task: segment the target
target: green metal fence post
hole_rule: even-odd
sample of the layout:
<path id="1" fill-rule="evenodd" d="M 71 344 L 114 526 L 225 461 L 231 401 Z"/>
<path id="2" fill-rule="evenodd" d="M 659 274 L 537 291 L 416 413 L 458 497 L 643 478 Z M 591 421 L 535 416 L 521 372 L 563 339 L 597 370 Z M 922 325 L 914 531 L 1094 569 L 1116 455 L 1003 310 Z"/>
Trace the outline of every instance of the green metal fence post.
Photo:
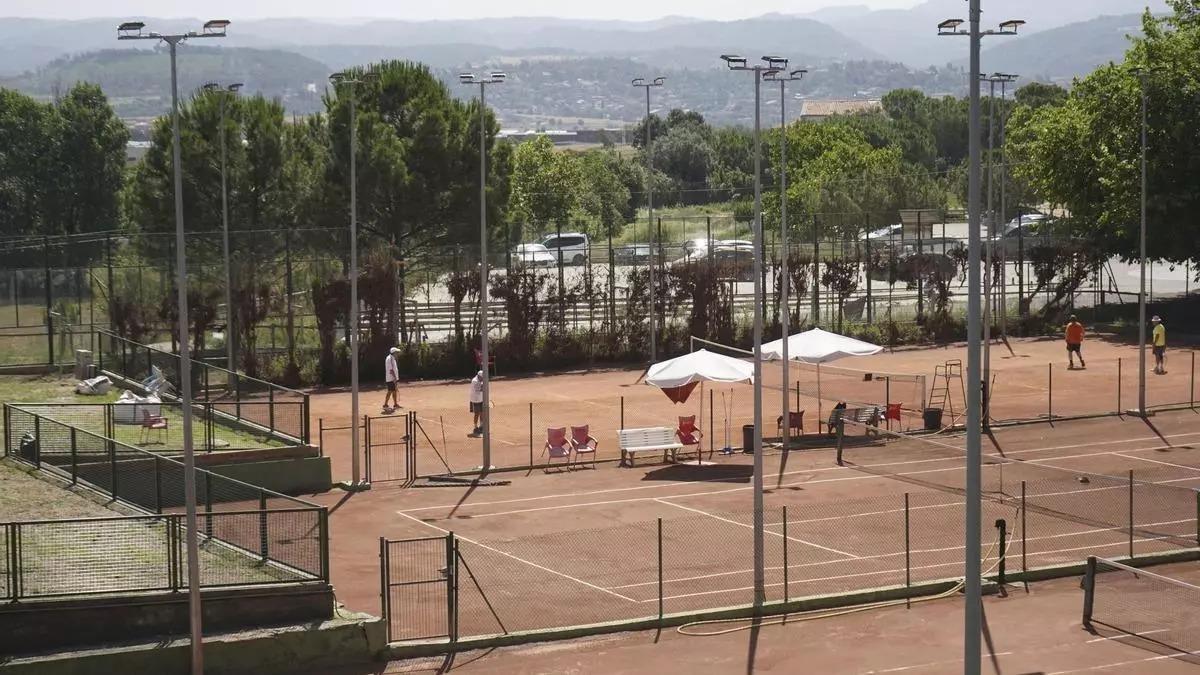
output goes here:
<path id="1" fill-rule="evenodd" d="M 1083 581 L 1084 591 L 1084 604 L 1082 622 L 1084 627 L 1090 629 L 1092 624 L 1091 620 L 1093 615 L 1095 582 L 1097 564 L 1097 560 L 1095 556 L 1089 556 L 1087 559 L 1085 576 Z"/>
<path id="2" fill-rule="evenodd" d="M 447 631 L 449 638 L 452 643 L 456 641 L 453 631 L 455 608 L 455 596 L 453 590 L 455 583 L 454 576 L 456 572 L 455 549 L 455 536 L 453 532 L 448 532 L 445 538 L 445 546 L 446 588 Z"/>
<path id="3" fill-rule="evenodd" d="M 172 592 L 177 592 L 180 586 L 177 565 L 178 567 L 178 542 L 177 521 L 175 516 L 168 515 L 166 522 L 168 554 L 167 558 L 168 570 L 168 579 L 169 587 Z"/>
<path id="4" fill-rule="evenodd" d="M 910 595 L 911 587 L 911 547 L 910 543 L 911 539 L 910 528 L 910 497 L 909 493 L 904 493 L 904 535 L 905 557 L 905 577 L 906 595 L 906 606 L 911 608 L 911 599 Z"/>
<path id="5" fill-rule="evenodd" d="M 664 615 L 664 581 L 663 548 L 663 522 L 661 517 L 657 519 L 657 580 L 658 602 L 658 618 L 661 627 Z"/>
<path id="6" fill-rule="evenodd" d="M 116 447 L 115 440 L 109 439 L 108 444 L 111 479 L 110 487 L 111 491 L 111 498 L 117 501 L 119 490 L 119 479 L 118 475 Z"/>
<path id="7" fill-rule="evenodd" d="M 1191 353 L 1191 368 L 1189 382 L 1189 407 L 1194 409 L 1195 397 L 1195 353 L 1194 349 Z"/>
<path id="8" fill-rule="evenodd" d="M 275 400 L 274 395 L 275 388 L 273 386 L 268 389 L 268 401 L 269 423 L 269 427 L 272 433 L 276 432 L 275 425 L 275 408 L 274 404 Z"/>
<path id="9" fill-rule="evenodd" d="M 998 564 L 998 582 L 1002 587 L 1006 582 L 1006 558 L 1007 524 L 1006 520 L 1001 518 L 995 521 L 995 526 L 998 530 L 998 553 L 999 557 Z"/>
<path id="10" fill-rule="evenodd" d="M 459 578 L 459 565 L 460 561 L 459 542 L 456 537 L 453 542 L 454 571 L 452 591 L 453 597 L 453 614 L 451 626 L 452 642 L 457 643 L 459 635 L 460 591 Z"/>
<path id="11" fill-rule="evenodd" d="M 205 500 L 205 523 L 206 535 L 211 538 L 213 531 L 213 519 L 212 515 L 213 507 L 212 484 L 212 473 L 204 470 Z"/>
<path id="12" fill-rule="evenodd" d="M 40 463 L 40 447 L 41 443 L 40 424 L 40 416 L 34 415 L 34 433 L 35 441 L 33 444 L 34 455 L 33 460 L 36 467 L 41 468 Z"/>
<path id="13" fill-rule="evenodd" d="M 320 578 L 327 583 L 330 579 L 329 536 L 328 509 L 323 506 L 318 512 L 320 563 Z"/>
<path id="14" fill-rule="evenodd" d="M 162 514 L 162 493 L 161 470 L 161 457 L 157 453 L 154 457 L 154 478 L 155 500 L 155 513 Z"/>
<path id="15" fill-rule="evenodd" d="M 12 451 L 11 432 L 12 428 L 11 423 L 11 410 L 6 402 L 2 407 L 3 413 L 3 419 L 5 432 L 4 435 L 4 452 L 5 456 L 12 456 Z"/>
<path id="16" fill-rule="evenodd" d="M 22 558 L 21 551 L 21 523 L 11 523 L 10 528 L 10 539 L 8 547 L 11 557 L 9 565 L 11 576 L 10 590 L 13 602 L 19 600 L 22 596 L 23 576 L 21 562 Z"/>
<path id="17" fill-rule="evenodd" d="M 49 242 L 48 237 L 43 237 L 43 252 L 45 295 L 45 304 L 47 335 L 48 357 L 48 364 L 52 366 L 56 364 L 54 345 L 54 325 L 52 313 L 52 281 L 50 269 L 49 254 Z"/>
<path id="18" fill-rule="evenodd" d="M 385 622 L 386 642 L 391 642 L 392 636 L 389 605 L 390 589 L 388 559 L 388 543 L 385 537 L 380 536 L 379 541 L 380 587 L 381 614 Z"/>
<path id="19" fill-rule="evenodd" d="M 783 548 L 783 595 L 785 604 L 790 600 L 789 589 L 789 551 L 788 522 L 787 505 L 782 505 L 782 526 Z"/>
<path id="20" fill-rule="evenodd" d="M 1128 509 L 1129 535 L 1128 539 L 1129 547 L 1129 555 L 1130 559 L 1134 559 L 1134 483 L 1133 470 L 1129 469 L 1128 494 Z"/>
<path id="21" fill-rule="evenodd" d="M 620 398 L 620 419 L 619 417 L 620 424 L 620 428 L 623 429 L 625 428 L 625 411 L 624 398 L 622 395 Z"/>
<path id="22" fill-rule="evenodd" d="M 529 467 L 532 468 L 534 463 L 534 458 L 533 454 L 534 446 L 533 419 L 533 404 L 531 400 L 529 404 L 528 424 L 529 444 Z"/>
<path id="23" fill-rule="evenodd" d="M 1048 420 L 1053 421 L 1053 407 L 1052 403 L 1053 397 L 1052 395 L 1053 391 L 1053 363 L 1048 363 L 1048 388 L 1047 392 Z"/>
<path id="24" fill-rule="evenodd" d="M 1122 360 L 1119 356 L 1118 361 L 1117 394 L 1117 414 L 1120 415 L 1123 413 L 1122 402 Z"/>
<path id="25" fill-rule="evenodd" d="M 269 558 L 268 519 L 266 491 L 260 489 L 259 500 L 259 533 L 261 553 L 261 557 L 264 562 Z"/>
<path id="26" fill-rule="evenodd" d="M 71 465 L 71 483 L 76 485 L 78 476 L 77 437 L 77 429 L 74 427 L 70 427 L 70 443 Z"/>

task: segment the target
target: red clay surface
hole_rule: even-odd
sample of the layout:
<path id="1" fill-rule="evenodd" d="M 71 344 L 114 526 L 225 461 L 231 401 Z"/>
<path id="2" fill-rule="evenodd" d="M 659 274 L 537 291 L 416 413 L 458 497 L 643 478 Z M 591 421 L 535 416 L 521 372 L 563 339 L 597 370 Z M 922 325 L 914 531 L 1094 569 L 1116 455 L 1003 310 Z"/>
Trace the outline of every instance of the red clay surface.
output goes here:
<path id="1" fill-rule="evenodd" d="M 741 425 L 753 422 L 753 388 L 747 384 L 697 389 L 686 404 L 674 405 L 657 389 L 640 382 L 641 368 L 509 377 L 502 372 L 492 383 L 492 464 L 499 467 L 545 462 L 543 450 L 547 428 L 586 424 L 599 442 L 600 459 L 619 457 L 616 434 L 621 427 L 675 426 L 679 415 L 696 415 L 704 435 L 703 448 L 741 447 Z M 991 415 L 994 420 L 1039 419 L 1115 412 L 1137 406 L 1137 347 L 1091 336 L 1084 345 L 1087 370 L 1067 370 L 1064 342 L 1050 339 L 1011 339 L 1012 353 L 1000 342 L 992 347 L 993 385 Z M 864 404 L 902 403 L 908 411 L 902 427 L 919 427 L 920 389 L 909 382 L 864 381 L 863 374 L 900 373 L 926 376 L 925 401 L 934 385 L 935 366 L 953 359 L 966 360 L 965 347 L 956 346 L 902 349 L 873 356 L 841 360 L 822 370 L 822 401 L 817 405 L 815 374 L 810 367 L 793 366 L 788 389 L 792 410 L 797 409 L 795 387 L 799 382 L 806 434 L 813 434 L 836 401 Z M 467 437 L 473 421 L 467 410 L 467 381 L 407 382 L 400 387 L 400 403 L 419 414 L 418 467 L 420 475 L 444 472 L 443 458 L 453 471 L 469 471 L 481 464 L 481 440 Z M 1180 348 L 1168 351 L 1168 375 L 1147 374 L 1147 406 L 1188 403 L 1194 396 L 1192 351 Z M 320 418 L 326 427 L 349 426 L 350 394 L 339 391 L 312 395 L 312 427 L 315 435 Z M 782 409 L 781 367 L 764 363 L 764 435 L 777 436 L 776 420 Z M 324 446 L 334 461 L 334 478 L 340 481 L 351 477 L 348 430 L 325 432 Z M 365 389 L 360 396 L 360 413 L 378 416 L 384 395 L 381 385 Z M 953 380 L 945 418 L 960 421 L 963 409 L 963 384 Z M 375 442 L 402 437 L 402 413 L 377 425 Z M 391 472 L 403 478 L 402 468 L 391 469 L 376 457 L 377 478 Z"/>
<path id="2" fill-rule="evenodd" d="M 710 466 L 639 464 L 634 470 L 603 463 L 596 468 L 545 474 L 542 470 L 498 473 L 512 485 L 473 488 L 405 488 L 401 482 L 377 482 L 369 492 L 319 494 L 315 500 L 331 506 L 331 572 L 339 599 L 353 609 L 380 613 L 380 539 L 439 538 L 452 531 L 475 578 L 461 585 L 460 634 L 470 635 L 654 616 L 658 603 L 656 518 L 663 519 L 664 610 L 672 612 L 745 604 L 752 598 L 750 456 L 717 454 Z M 985 466 L 985 569 L 995 568 L 999 555 L 994 520 L 1006 520 L 1008 569 L 1079 562 L 1089 555 L 1140 555 L 1194 545 L 1197 529 L 1194 493 L 1181 488 L 1200 488 L 1200 432 L 1195 411 L 1163 412 L 1147 422 L 1126 416 L 997 428 L 984 452 L 1008 458 Z M 961 436 L 943 435 L 933 439 L 847 448 L 848 466 L 838 467 L 830 448 L 766 455 L 767 598 L 778 599 L 902 584 L 955 577 L 962 571 L 963 500 L 951 490 L 962 483 Z M 523 407 L 525 418 L 496 420 L 518 440 L 496 443 L 497 462 L 528 462 L 528 403 L 506 403 L 506 396 L 535 398 L 535 409 L 586 411 L 605 450 L 599 416 L 617 416 L 623 392 L 627 427 L 635 415 L 651 424 L 669 424 L 676 409 L 656 389 L 633 383 L 638 371 L 556 375 L 497 384 L 496 409 Z M 929 608 L 957 602 L 935 602 L 901 616 L 923 618 L 907 630 L 922 631 L 930 640 L 897 639 L 866 615 L 820 623 L 842 627 L 818 661 L 846 665 L 830 672 L 861 672 L 897 666 L 901 661 L 859 654 L 858 641 L 878 642 L 881 630 L 911 664 L 933 664 L 918 672 L 954 672 L 952 643 L 962 616 Z M 1136 350 L 1103 343 L 1088 343 L 1089 371 L 1055 372 L 1054 401 L 1067 400 L 1081 413 L 1116 409 L 1115 380 L 1101 387 L 1071 378 L 1103 371 L 1104 355 L 1136 363 Z M 444 600 L 437 584 L 393 591 L 393 632 L 398 640 L 444 633 Z M 446 429 L 469 430 L 465 383 L 427 383 L 404 387 L 400 399 L 427 422 L 448 413 Z M 996 358 L 997 380 L 993 417 L 1037 417 L 1039 388 L 1019 360 Z M 615 639 L 605 638 L 576 645 L 517 650 L 516 661 L 497 667 L 490 656 L 473 667 L 511 672 L 584 672 L 572 651 L 599 648 L 601 664 Z M 441 540 L 392 548 L 394 581 L 437 579 L 446 558 Z M 727 640 L 680 639 L 672 653 L 704 653 L 710 643 L 720 672 L 746 667 L 745 635 Z M 1065 654 L 1046 657 L 1062 666 L 1109 662 L 1109 647 L 1047 639 L 1042 645 L 1062 645 Z M 1190 360 L 1182 375 L 1150 376 L 1151 404 L 1189 400 Z M 1063 627 L 1038 608 L 1011 610 L 1017 635 L 1046 636 Z M 624 649 L 599 671 L 612 672 L 659 656 L 642 636 L 619 639 Z M 905 364 L 942 362 L 956 352 L 942 349 L 881 355 L 877 367 L 899 372 Z M 1132 543 L 1128 527 L 1128 483 L 1078 479 L 1082 471 L 1125 476 L 1132 469 L 1137 479 Z M 760 669 L 796 667 L 798 655 L 784 653 L 785 638 L 773 653 L 769 639 L 761 643 L 756 661 Z M 325 438 L 338 478 L 349 478 L 348 436 Z M 456 470 L 478 465 L 478 441 L 472 446 L 450 444 L 450 463 Z M 313 396 L 314 414 L 327 420 L 346 402 L 345 393 Z M 1062 347 L 1047 341 L 1013 345 L 1033 359 Z M 905 564 L 904 520 L 906 492 L 910 520 L 909 565 Z M 1130 406 L 1137 379 L 1130 368 L 1124 394 Z M 1002 398 L 1002 381 L 1031 393 Z M 748 410 L 751 388 L 742 385 L 737 406 Z M 1029 499 L 1022 523 L 1019 502 L 1022 480 Z M 434 456 L 430 447 L 420 446 L 422 464 Z M 373 404 L 374 391 L 363 396 L 363 411 Z M 1079 614 L 1074 599 L 1064 616 Z M 1140 480 L 1162 485 L 1143 489 Z"/>
<path id="3" fill-rule="evenodd" d="M 962 600 L 958 597 L 837 617 L 778 625 L 712 637 L 688 637 L 674 631 L 626 633 L 561 643 L 547 643 L 456 655 L 451 661 L 440 658 L 381 664 L 373 667 L 321 672 L 333 675 L 356 675 L 364 673 L 429 673 L 442 672 L 530 674 L 539 673 L 597 673 L 626 674 L 686 672 L 701 675 L 738 672 L 936 675 L 962 673 Z M 1032 585 L 1028 591 L 1010 587 L 1006 596 L 986 596 L 984 603 L 987 627 L 983 673 L 1066 675 L 1070 673 L 1143 673 L 1158 675 L 1197 673 L 1195 662 L 1154 650 L 1134 638 L 1086 632 L 1081 625 L 1082 594 L 1078 579 L 1064 579 Z M 1158 567 L 1155 571 L 1195 583 L 1200 580 L 1200 569 L 1194 563 Z"/>

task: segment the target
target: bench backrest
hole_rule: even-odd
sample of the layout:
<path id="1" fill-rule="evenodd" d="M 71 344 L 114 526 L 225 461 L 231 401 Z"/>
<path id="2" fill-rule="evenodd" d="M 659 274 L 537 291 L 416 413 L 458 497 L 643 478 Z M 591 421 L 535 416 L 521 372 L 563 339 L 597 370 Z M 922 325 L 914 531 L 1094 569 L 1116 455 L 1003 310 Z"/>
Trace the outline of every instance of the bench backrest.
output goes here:
<path id="1" fill-rule="evenodd" d="M 828 419 L 828 426 L 834 426 L 839 420 L 843 418 L 858 422 L 868 422 L 883 415 L 883 411 L 880 407 L 871 406 L 871 407 L 832 409 Z"/>
<path id="2" fill-rule="evenodd" d="M 618 431 L 620 448 L 631 448 L 669 445 L 678 443 L 673 429 L 665 427 L 653 427 L 649 428 L 622 429 Z"/>

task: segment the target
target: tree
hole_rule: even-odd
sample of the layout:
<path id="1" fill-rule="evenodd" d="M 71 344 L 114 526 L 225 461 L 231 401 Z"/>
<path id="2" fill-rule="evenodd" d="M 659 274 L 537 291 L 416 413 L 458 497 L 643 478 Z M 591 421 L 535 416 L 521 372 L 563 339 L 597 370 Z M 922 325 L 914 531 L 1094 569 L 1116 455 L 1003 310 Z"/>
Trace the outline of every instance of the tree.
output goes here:
<path id="1" fill-rule="evenodd" d="M 56 106 L 58 139 L 54 144 L 56 152 L 52 159 L 55 177 L 49 185 L 50 198 L 46 206 L 48 211 L 46 234 L 75 234 L 117 229 L 119 218 L 119 195 L 124 178 L 126 145 L 130 136 L 124 124 L 118 119 L 98 86 L 78 82 Z"/>
<path id="2" fill-rule="evenodd" d="M 708 201 L 707 192 L 709 173 L 716 161 L 705 128 L 692 123 L 671 127 L 665 136 L 654 141 L 651 151 L 652 164 L 654 168 L 669 177 L 673 183 L 673 191 L 678 195 L 674 201 L 686 204 L 702 203 Z"/>
<path id="3" fill-rule="evenodd" d="M 588 189 L 582 191 L 580 205 L 583 211 L 598 223 L 601 229 L 590 233 L 594 236 L 617 233 L 623 225 L 633 219 L 634 213 L 630 206 L 630 190 L 622 180 L 621 173 L 621 157 L 614 151 L 609 149 L 585 153 L 580 158 L 581 179 Z"/>
<path id="4" fill-rule="evenodd" d="M 575 154 L 557 152 L 548 137 L 540 136 L 534 140 L 519 145 L 513 155 L 512 184 L 512 220 L 517 224 L 519 235 L 521 225 L 527 223 L 532 227 L 535 233 L 543 233 L 554 225 L 567 223 L 571 214 L 579 205 L 582 188 L 580 169 Z"/>
<path id="5" fill-rule="evenodd" d="M 1015 93 L 1016 104 L 1027 108 L 1036 109 L 1048 106 L 1058 107 L 1066 103 L 1069 93 L 1066 89 L 1058 85 L 1039 82 L 1031 82 L 1017 89 Z"/>
<path id="6" fill-rule="evenodd" d="M 1147 13 L 1143 18 L 1143 37 L 1134 39 L 1123 64 L 1106 65 L 1078 82 L 1062 106 L 1020 107 L 1012 120 L 1009 141 L 1016 169 L 1044 201 L 1063 205 L 1071 212 L 1075 235 L 1088 239 L 1104 253 L 1132 257 L 1137 255 L 1141 196 L 1140 151 L 1142 80 L 1130 69 L 1147 68 L 1144 82 L 1148 105 L 1148 257 L 1178 262 L 1197 259 L 1200 246 L 1200 166 L 1194 159 L 1200 155 L 1200 138 L 1193 131 L 1200 126 L 1196 73 L 1200 71 L 1200 4 L 1195 0 L 1170 0 L 1174 13 L 1160 20 Z"/>
<path id="7" fill-rule="evenodd" d="M 7 234 L 43 234 L 46 221 L 45 210 L 50 194 L 52 159 L 57 155 L 56 115 L 53 107 L 11 90 L 0 88 L 0 232 Z"/>

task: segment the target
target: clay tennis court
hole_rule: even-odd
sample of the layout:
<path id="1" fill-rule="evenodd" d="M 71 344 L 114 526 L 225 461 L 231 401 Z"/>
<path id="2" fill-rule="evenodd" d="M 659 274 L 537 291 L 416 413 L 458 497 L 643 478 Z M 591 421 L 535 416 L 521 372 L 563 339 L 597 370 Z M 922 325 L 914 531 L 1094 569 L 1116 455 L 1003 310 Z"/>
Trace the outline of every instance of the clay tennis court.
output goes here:
<path id="1" fill-rule="evenodd" d="M 664 613 L 748 604 L 752 599 L 749 457 L 735 455 L 714 466 L 654 465 L 623 470 L 610 466 L 558 474 L 516 473 L 507 487 L 408 489 L 378 485 L 368 493 L 322 496 L 332 506 L 332 571 L 339 598 L 353 608 L 380 611 L 378 536 L 397 539 L 455 536 L 475 579 L 461 582 L 460 635 L 485 634 L 654 616 L 658 613 L 657 518 L 663 518 Z M 1182 489 L 1168 497 L 1148 496 L 1158 488 L 1141 484 L 1142 477 L 1167 489 L 1200 487 L 1200 451 L 1191 444 L 1200 437 L 1192 410 L 1159 414 L 1150 421 L 1115 417 L 998 429 L 985 450 L 1028 465 L 1065 468 L 1057 481 L 1030 473 L 1027 482 L 1051 481 L 1039 494 L 1057 502 L 1026 509 L 1022 523 L 1018 504 L 1022 465 L 1007 465 L 1003 489 L 996 469 L 985 470 L 985 568 L 994 574 L 1000 551 L 994 520 L 1006 519 L 1010 538 L 1004 550 L 1009 571 L 1080 562 L 1089 555 L 1142 556 L 1196 546 L 1195 494 Z M 892 456 L 854 466 L 837 467 L 832 448 L 766 456 L 766 579 L 768 600 L 913 584 L 961 576 L 963 503 L 948 487 L 961 480 L 962 462 L 919 447 L 865 445 L 846 456 L 861 463 L 866 453 L 887 452 Z M 397 638 L 435 636 L 442 607 L 437 597 L 393 596 Z M 1139 478 L 1134 528 L 1122 527 L 1128 496 L 1122 487 L 1078 483 L 1072 471 L 1119 473 L 1132 469 Z M 396 573 L 418 575 L 435 562 L 440 541 L 425 551 L 400 561 Z M 1062 505 L 1078 499 L 1090 514 L 1077 514 Z M 910 518 L 906 563 L 904 514 Z"/>
<path id="2" fill-rule="evenodd" d="M 685 404 L 674 405 L 657 389 L 640 382 L 641 368 L 604 369 L 556 374 L 507 374 L 501 362 L 499 376 L 492 381 L 492 465 L 510 468 L 545 462 L 542 452 L 548 427 L 587 426 L 599 442 L 599 459 L 618 458 L 617 429 L 675 425 L 679 416 L 695 416 L 704 436 L 704 450 L 741 446 L 741 426 L 753 422 L 753 388 L 747 384 L 697 389 Z M 1106 336 L 1090 336 L 1084 346 L 1088 369 L 1067 370 L 1065 347 L 1060 339 L 1010 339 L 1011 352 L 1002 342 L 992 345 L 992 420 L 1031 420 L 1111 413 L 1137 406 L 1137 348 Z M 906 412 L 899 428 L 920 428 L 920 412 L 936 383 L 936 367 L 952 360 L 966 361 L 964 344 L 941 347 L 906 348 L 867 357 L 843 359 L 823 369 L 821 400 L 817 400 L 814 368 L 792 365 L 788 388 L 791 410 L 804 410 L 804 433 L 815 434 L 835 403 L 846 400 L 852 405 L 902 404 Z M 404 383 L 400 389 L 401 404 L 418 415 L 418 472 L 422 475 L 473 470 L 481 464 L 481 439 L 468 437 L 474 421 L 467 411 L 467 384 L 465 380 Z M 320 425 L 343 428 L 324 433 L 324 446 L 333 460 L 334 479 L 345 480 L 351 477 L 348 391 L 334 390 L 312 396 L 313 434 Z M 1168 351 L 1168 375 L 1147 374 L 1147 406 L 1186 405 L 1196 398 L 1193 352 L 1188 348 Z M 764 436 L 777 438 L 783 395 L 780 365 L 764 364 Z M 964 385 L 956 378 L 950 382 L 944 422 L 963 421 Z M 360 397 L 361 414 L 378 416 L 384 394 L 382 386 L 364 389 Z M 390 430 L 381 422 L 375 441 L 384 441 L 385 432 L 397 439 L 404 434 L 398 418 Z M 879 379 L 886 374 L 924 377 L 925 391 L 912 382 Z"/>

